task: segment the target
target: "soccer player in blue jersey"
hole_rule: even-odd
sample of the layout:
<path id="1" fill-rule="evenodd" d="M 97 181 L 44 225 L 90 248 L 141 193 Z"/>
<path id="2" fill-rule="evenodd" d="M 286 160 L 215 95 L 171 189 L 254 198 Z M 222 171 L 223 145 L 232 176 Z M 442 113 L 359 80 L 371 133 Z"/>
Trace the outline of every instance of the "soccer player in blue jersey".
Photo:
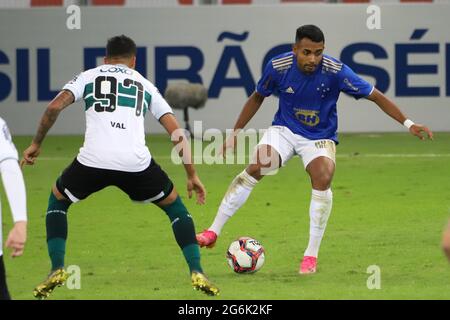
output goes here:
<path id="1" fill-rule="evenodd" d="M 304 25 L 297 29 L 293 50 L 274 57 L 267 65 L 254 93 L 248 99 L 234 127 L 235 134 L 225 143 L 224 149 L 235 146 L 237 132 L 247 124 L 259 109 L 265 98 L 275 93 L 279 96 L 279 107 L 272 123 L 258 144 L 252 163 L 233 180 L 221 203 L 214 221 L 210 228 L 197 235 L 197 241 L 202 246 L 213 247 L 226 221 L 245 203 L 253 188 L 263 177 L 266 173 L 282 166 L 295 155 L 299 155 L 311 180 L 312 192 L 310 207 L 310 239 L 299 269 L 299 274 L 310 274 L 316 272 L 319 248 L 332 207 L 332 197 L 331 184 L 335 169 L 335 147 L 338 142 L 337 133 L 337 111 L 336 104 L 341 91 L 357 99 L 365 98 L 374 102 L 388 115 L 408 128 L 410 133 L 423 140 L 425 135 L 432 140 L 432 133 L 427 127 L 413 122 L 407 118 L 391 100 L 369 83 L 358 76 L 346 65 L 334 58 L 324 54 L 324 35 L 318 27 L 313 25 Z"/>

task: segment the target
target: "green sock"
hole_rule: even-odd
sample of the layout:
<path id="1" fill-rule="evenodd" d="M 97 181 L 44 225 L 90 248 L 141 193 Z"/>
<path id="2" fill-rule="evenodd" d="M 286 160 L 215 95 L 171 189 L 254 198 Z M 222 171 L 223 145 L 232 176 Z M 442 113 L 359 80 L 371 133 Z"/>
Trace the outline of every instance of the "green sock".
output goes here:
<path id="1" fill-rule="evenodd" d="M 200 262 L 200 249 L 196 240 L 194 223 L 186 208 L 182 202 L 180 197 L 178 196 L 174 202 L 162 208 L 168 216 L 172 224 L 172 228 L 177 242 L 182 251 L 191 272 L 196 271 L 203 272 Z"/>
<path id="2" fill-rule="evenodd" d="M 49 198 L 46 220 L 47 240 L 48 252 L 51 260 L 52 270 L 64 267 L 64 263 L 65 249 L 68 230 L 67 221 L 67 211 L 72 202 L 65 200 L 58 200 L 54 195 L 52 191 Z"/>

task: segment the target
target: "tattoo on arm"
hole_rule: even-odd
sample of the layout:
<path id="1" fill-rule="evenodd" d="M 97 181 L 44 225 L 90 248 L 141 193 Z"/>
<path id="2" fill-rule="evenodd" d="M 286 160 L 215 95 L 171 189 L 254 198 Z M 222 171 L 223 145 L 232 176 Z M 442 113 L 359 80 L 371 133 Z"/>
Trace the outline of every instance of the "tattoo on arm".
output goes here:
<path id="1" fill-rule="evenodd" d="M 74 102 L 74 98 L 73 93 L 67 90 L 63 90 L 51 101 L 43 115 L 40 122 L 39 127 L 35 136 L 33 142 L 40 145 L 44 139 L 48 131 L 54 124 L 60 112 L 65 108 Z"/>

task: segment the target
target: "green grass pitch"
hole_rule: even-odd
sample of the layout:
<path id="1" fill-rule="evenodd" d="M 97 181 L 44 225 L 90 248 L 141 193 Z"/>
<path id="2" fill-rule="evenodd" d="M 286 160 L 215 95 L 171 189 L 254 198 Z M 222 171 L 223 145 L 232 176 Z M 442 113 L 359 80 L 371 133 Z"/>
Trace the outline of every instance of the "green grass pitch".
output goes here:
<path id="1" fill-rule="evenodd" d="M 298 158 L 293 158 L 277 175 L 267 177 L 255 188 L 248 201 L 226 225 L 216 247 L 211 250 L 202 249 L 202 261 L 206 273 L 222 290 L 220 299 L 450 299 L 450 265 L 445 259 L 440 247 L 441 233 L 450 216 L 450 133 L 436 133 L 434 141 L 422 141 L 405 134 L 342 134 L 337 151 L 337 168 L 333 184 L 334 204 L 319 256 L 318 273 L 311 276 L 298 276 L 298 265 L 308 241 L 310 188 L 309 180 Z M 50 299 L 204 299 L 208 297 L 192 290 L 187 267 L 174 239 L 168 219 L 156 206 L 134 204 L 120 190 L 110 187 L 71 207 L 69 211 L 69 232 L 66 265 L 78 265 L 81 269 L 81 289 L 73 290 L 63 287 L 56 289 Z M 32 299 L 32 290 L 49 272 L 49 263 L 45 240 L 45 215 L 50 188 L 60 173 L 76 155 L 82 143 L 82 136 L 49 136 L 43 146 L 41 157 L 35 166 L 23 169 L 27 185 L 29 216 L 28 239 L 24 257 L 12 260 L 5 249 L 5 260 L 10 292 L 14 299 Z M 223 195 L 234 176 L 244 169 L 245 165 L 197 165 L 197 170 L 208 191 L 207 204 L 200 207 L 186 197 L 184 169 L 170 162 L 171 143 L 166 135 L 148 136 L 147 142 L 154 157 L 171 177 L 193 217 L 198 232 L 210 225 Z M 266 250 L 266 263 L 260 271 L 252 275 L 237 275 L 227 265 L 225 255 L 228 244 L 238 236 L 251 236 L 261 241 Z M 375 264 L 381 269 L 381 289 L 368 290 L 366 283 L 370 275 L 366 268 Z M 11 225 L 11 219 L 5 195 L 1 189 L 4 239 Z M 14 137 L 20 154 L 30 141 L 31 137 Z"/>

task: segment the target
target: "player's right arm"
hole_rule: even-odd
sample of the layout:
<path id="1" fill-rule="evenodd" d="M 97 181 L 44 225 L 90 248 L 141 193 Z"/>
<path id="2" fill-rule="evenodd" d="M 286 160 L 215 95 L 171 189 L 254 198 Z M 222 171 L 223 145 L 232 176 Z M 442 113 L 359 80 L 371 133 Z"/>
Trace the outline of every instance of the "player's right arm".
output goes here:
<path id="1" fill-rule="evenodd" d="M 244 128 L 247 124 L 253 117 L 259 109 L 263 102 L 265 98 L 266 97 L 256 91 L 248 98 L 248 99 L 243 108 L 234 126 L 234 131 L 236 131 Z"/>
<path id="2" fill-rule="evenodd" d="M 247 124 L 253 117 L 259 109 L 263 102 L 266 97 L 256 91 L 248 98 L 234 126 L 232 134 L 230 135 L 224 143 L 222 149 L 222 154 L 225 155 L 227 149 L 235 150 L 237 136 L 242 128 L 243 129 Z"/>
<path id="3" fill-rule="evenodd" d="M 64 89 L 50 102 L 45 111 L 42 117 L 36 134 L 33 139 L 31 144 L 23 153 L 23 159 L 21 162 L 21 167 L 24 164 L 33 165 L 36 159 L 40 153 L 40 148 L 43 141 L 46 135 L 49 130 L 53 125 L 58 117 L 60 112 L 75 101 L 75 98 L 72 92 L 69 90 Z"/>
<path id="4" fill-rule="evenodd" d="M 232 135 L 225 142 L 222 149 L 224 155 L 227 149 L 234 149 L 237 137 L 240 130 L 244 128 L 253 117 L 259 109 L 263 102 L 265 98 L 269 96 L 273 93 L 277 86 L 277 71 L 273 68 L 272 61 L 269 61 L 266 66 L 264 70 L 261 78 L 258 82 L 256 87 L 256 91 L 249 97 L 245 104 L 234 126 Z"/>
<path id="5" fill-rule="evenodd" d="M 32 141 L 31 145 L 23 152 L 23 159 L 21 162 L 21 167 L 24 164 L 33 165 L 40 152 L 41 145 L 48 131 L 52 127 L 59 115 L 59 114 L 63 109 L 82 98 L 86 83 L 85 80 L 84 72 L 78 75 L 68 82 L 53 100 L 49 104 L 42 117 L 36 134 Z"/>
<path id="6" fill-rule="evenodd" d="M 187 185 L 188 197 L 192 198 L 192 191 L 195 191 L 198 204 L 204 204 L 206 200 L 206 190 L 196 172 L 193 161 L 191 152 L 190 145 L 184 133 L 184 130 L 181 129 L 174 115 L 168 112 L 158 119 L 159 121 L 166 130 L 170 137 L 178 153 L 182 160 L 187 176 Z"/>

